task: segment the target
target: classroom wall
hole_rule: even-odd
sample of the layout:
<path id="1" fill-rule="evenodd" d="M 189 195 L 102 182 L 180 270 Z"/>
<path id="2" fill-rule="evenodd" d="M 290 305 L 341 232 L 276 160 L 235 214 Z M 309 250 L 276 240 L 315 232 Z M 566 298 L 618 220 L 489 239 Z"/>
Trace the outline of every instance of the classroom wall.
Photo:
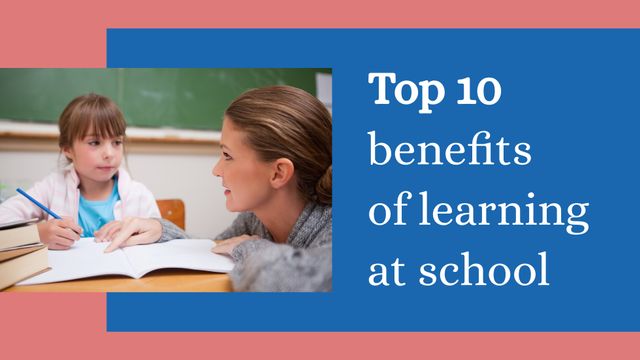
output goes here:
<path id="1" fill-rule="evenodd" d="M 219 155 L 186 155 L 148 154 L 130 153 L 128 157 L 129 169 L 135 179 L 143 183 L 153 192 L 157 199 L 170 198 L 179 198 L 184 200 L 186 208 L 186 228 L 189 234 L 195 237 L 202 237 L 211 238 L 230 225 L 237 214 L 228 212 L 225 207 L 225 199 L 220 180 L 211 174 L 212 167 L 218 159 Z M 15 194 L 15 188 L 19 186 L 27 188 L 36 181 L 41 179 L 56 168 L 59 153 L 52 151 L 30 151 L 26 152 L 0 151 L 0 182 L 6 186 L 1 195 Z"/>

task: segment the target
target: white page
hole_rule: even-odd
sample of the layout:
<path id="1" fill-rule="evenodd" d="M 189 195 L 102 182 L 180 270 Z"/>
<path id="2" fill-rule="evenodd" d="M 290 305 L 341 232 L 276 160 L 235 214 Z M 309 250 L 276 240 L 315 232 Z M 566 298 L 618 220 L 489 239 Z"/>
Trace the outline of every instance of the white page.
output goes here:
<path id="1" fill-rule="evenodd" d="M 134 277 L 135 273 L 132 268 L 122 250 L 117 250 L 111 253 L 104 253 L 104 250 L 109 243 L 96 243 L 93 238 L 81 238 L 68 250 L 48 250 L 49 264 L 51 270 L 18 283 L 17 285 L 26 285 L 47 283 L 64 281 L 89 277 L 103 275 L 125 275 Z"/>
<path id="2" fill-rule="evenodd" d="M 128 247 L 123 249 L 132 266 L 134 274 L 140 277 L 152 270 L 166 268 L 178 268 L 216 272 L 227 273 L 233 269 L 234 264 L 230 257 L 213 253 L 210 251 L 215 243 L 208 239 L 177 239 L 168 242 Z"/>

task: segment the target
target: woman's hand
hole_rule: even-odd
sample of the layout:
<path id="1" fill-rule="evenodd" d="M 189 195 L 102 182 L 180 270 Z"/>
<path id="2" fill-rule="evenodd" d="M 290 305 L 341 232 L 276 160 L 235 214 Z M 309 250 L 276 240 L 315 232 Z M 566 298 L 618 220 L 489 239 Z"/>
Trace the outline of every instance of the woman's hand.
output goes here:
<path id="1" fill-rule="evenodd" d="M 108 253 L 118 248 L 135 245 L 153 243 L 160 239 L 162 232 L 162 225 L 157 219 L 151 219 L 131 217 L 132 218 L 127 218 L 119 225 L 120 227 L 109 245 L 103 252 Z"/>
<path id="2" fill-rule="evenodd" d="M 255 235 L 242 235 L 222 240 L 215 240 L 216 245 L 210 250 L 213 252 L 219 254 L 230 255 L 235 247 L 245 241 L 250 240 L 259 239 L 259 237 Z"/>
<path id="3" fill-rule="evenodd" d="M 78 224 L 76 224 L 74 220 L 68 217 L 61 219 L 53 219 L 45 222 L 41 222 L 37 224 L 40 240 L 42 243 L 47 244 L 48 248 L 52 250 L 65 250 L 70 248 L 74 243 L 76 241 L 80 239 L 80 234 L 82 234 L 82 230 Z"/>
<path id="4" fill-rule="evenodd" d="M 94 233 L 95 242 L 110 242 L 117 234 L 121 229 L 123 225 L 123 221 L 118 220 L 114 220 L 106 224 L 96 231 Z"/>

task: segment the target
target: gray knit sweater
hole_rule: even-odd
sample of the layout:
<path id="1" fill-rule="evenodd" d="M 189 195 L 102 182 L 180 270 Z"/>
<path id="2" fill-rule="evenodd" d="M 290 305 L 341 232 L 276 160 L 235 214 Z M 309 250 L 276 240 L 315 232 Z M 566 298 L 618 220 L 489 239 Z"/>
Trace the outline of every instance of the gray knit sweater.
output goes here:
<path id="1" fill-rule="evenodd" d="M 226 239 L 244 234 L 260 236 L 258 240 L 248 240 L 235 247 L 231 254 L 237 265 L 230 274 L 234 290 L 239 291 L 330 291 L 332 287 L 332 207 L 308 203 L 303 210 L 289 235 L 286 244 L 276 244 L 265 227 L 253 213 L 242 213 L 236 218 L 231 226 L 214 239 Z M 169 221 L 160 218 L 163 228 L 159 242 L 190 237 L 186 233 Z"/>

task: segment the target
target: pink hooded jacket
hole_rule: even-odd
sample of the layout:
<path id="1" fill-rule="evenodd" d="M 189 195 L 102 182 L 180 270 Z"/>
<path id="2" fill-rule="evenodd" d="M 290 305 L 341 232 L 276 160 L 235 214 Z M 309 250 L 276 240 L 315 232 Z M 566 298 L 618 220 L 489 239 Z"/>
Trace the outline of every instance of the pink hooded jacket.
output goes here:
<path id="1" fill-rule="evenodd" d="M 78 212 L 80 192 L 79 187 L 79 179 L 73 165 L 69 165 L 63 171 L 50 174 L 27 191 L 32 196 L 60 216 L 70 216 L 78 223 Z M 114 216 L 116 220 L 121 220 L 126 217 L 134 216 L 139 217 L 161 217 L 159 209 L 152 193 L 142 184 L 132 180 L 127 171 L 121 167 L 118 172 L 118 191 L 121 199 L 114 205 Z M 35 218 L 49 220 L 53 218 L 30 201 L 21 195 L 16 195 L 0 204 L 0 223 Z"/>

